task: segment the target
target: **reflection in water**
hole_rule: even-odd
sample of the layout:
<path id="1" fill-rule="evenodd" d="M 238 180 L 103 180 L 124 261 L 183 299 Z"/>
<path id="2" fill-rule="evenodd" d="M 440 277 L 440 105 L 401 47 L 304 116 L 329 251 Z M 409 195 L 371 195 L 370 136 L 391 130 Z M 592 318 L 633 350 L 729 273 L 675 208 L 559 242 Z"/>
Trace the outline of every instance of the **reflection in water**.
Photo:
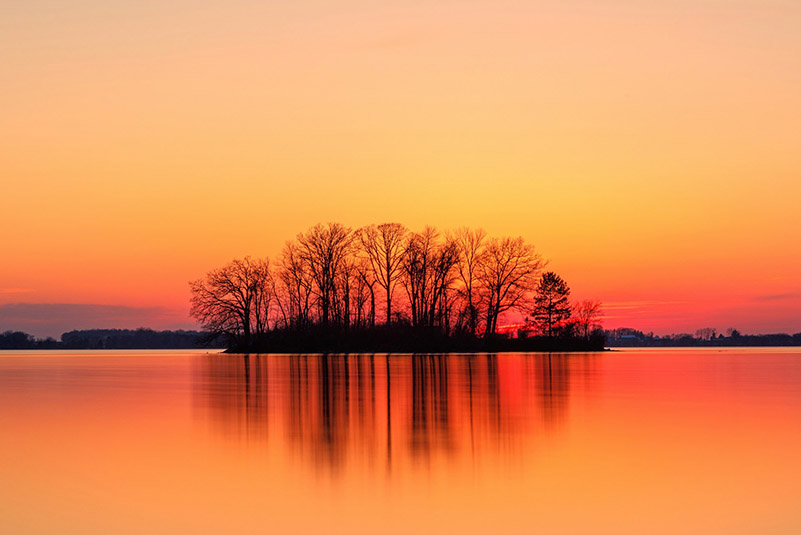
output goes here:
<path id="1" fill-rule="evenodd" d="M 711 349 L 631 350 L 585 355 L 572 354 L 279 356 L 210 355 L 197 352 L 36 352 L 0 355 L 0 534 L 272 533 L 291 534 L 457 533 L 644 534 L 801 533 L 799 485 L 801 470 L 801 353 L 796 349 Z"/>
<path id="2" fill-rule="evenodd" d="M 513 455 L 521 441 L 535 439 L 543 432 L 555 431 L 565 419 L 571 386 L 571 371 L 580 371 L 575 377 L 593 376 L 584 371 L 594 365 L 596 355 L 556 354 L 516 355 L 368 355 L 216 355 L 204 356 L 196 367 L 195 406 L 209 418 L 212 428 L 223 435 L 253 441 L 278 440 L 315 467 L 337 472 L 348 462 L 362 463 L 373 470 L 392 470 L 395 465 L 430 463 L 434 458 L 479 457 L 484 450 L 500 449 Z"/>
<path id="3" fill-rule="evenodd" d="M 542 411 L 546 424 L 555 424 L 561 422 L 565 415 L 569 396 L 570 382 L 570 371 L 568 365 L 568 358 L 564 355 L 548 355 L 536 361 L 539 369 L 535 376 L 538 381 L 538 388 L 542 405 Z"/>

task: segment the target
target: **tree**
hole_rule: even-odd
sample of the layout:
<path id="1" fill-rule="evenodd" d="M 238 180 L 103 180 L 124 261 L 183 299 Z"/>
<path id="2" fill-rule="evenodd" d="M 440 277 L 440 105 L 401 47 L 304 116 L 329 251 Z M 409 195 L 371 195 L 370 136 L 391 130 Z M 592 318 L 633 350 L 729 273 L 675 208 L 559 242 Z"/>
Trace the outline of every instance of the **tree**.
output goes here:
<path id="1" fill-rule="evenodd" d="M 373 225 L 360 229 L 358 233 L 359 241 L 372 269 L 374 278 L 384 290 L 386 299 L 386 324 L 391 323 L 393 293 L 399 278 L 404 255 L 408 230 L 402 225 L 398 223 L 385 223 L 377 226 Z"/>
<path id="2" fill-rule="evenodd" d="M 577 324 L 580 334 L 585 338 L 589 338 L 590 334 L 593 330 L 601 327 L 599 319 L 602 312 L 601 307 L 601 302 L 592 300 L 584 300 L 574 304 L 572 312 Z"/>
<path id="3" fill-rule="evenodd" d="M 236 341 L 238 345 L 247 347 L 251 344 L 253 335 L 259 336 L 267 331 L 270 312 L 273 299 L 273 287 L 268 259 L 236 259 L 221 268 L 213 270 L 207 274 L 206 278 L 190 282 L 191 300 L 190 315 L 201 322 L 203 329 L 213 335 L 224 335 Z"/>
<path id="4" fill-rule="evenodd" d="M 455 232 L 452 239 L 457 248 L 458 256 L 456 268 L 460 284 L 459 291 L 463 306 L 460 316 L 466 324 L 466 331 L 472 335 L 476 334 L 478 326 L 480 299 L 477 276 L 483 257 L 486 234 L 483 229 L 473 230 L 463 227 Z"/>
<path id="5" fill-rule="evenodd" d="M 290 328 L 307 327 L 310 321 L 310 311 L 312 304 L 312 292 L 313 284 L 310 271 L 303 259 L 297 243 L 292 242 L 285 243 L 275 279 L 276 283 L 276 291 L 278 307 L 285 327 Z"/>
<path id="6" fill-rule="evenodd" d="M 14 331 L 8 330 L 0 333 L 0 349 L 31 349 L 36 347 L 36 339 L 31 335 L 21 331 Z"/>
<path id="7" fill-rule="evenodd" d="M 366 300 L 366 284 L 360 273 L 360 260 L 349 254 L 341 265 L 337 279 L 337 288 L 334 301 L 333 316 L 337 323 L 343 325 L 347 329 L 354 323 L 360 325 L 362 316 L 362 311 Z"/>
<path id="8" fill-rule="evenodd" d="M 334 302 L 338 297 L 338 283 L 345 265 L 346 260 L 352 251 L 353 235 L 351 229 L 338 223 L 329 223 L 326 225 L 318 224 L 307 231 L 298 235 L 297 239 L 301 259 L 308 266 L 315 289 L 323 326 L 328 326 Z"/>
<path id="9" fill-rule="evenodd" d="M 553 336 L 555 328 L 570 317 L 571 309 L 568 299 L 570 289 L 562 278 L 555 273 L 550 271 L 543 274 L 535 290 L 534 305 L 532 311 L 532 315 L 535 323 L 541 332 L 549 337 Z"/>
<path id="10" fill-rule="evenodd" d="M 367 300 L 367 295 L 369 295 L 369 301 L 370 305 L 368 318 L 370 327 L 375 327 L 376 312 L 375 295 L 375 291 L 376 279 L 368 261 L 362 259 L 356 263 L 356 271 L 358 278 L 357 287 L 357 300 L 360 304 L 359 313 L 361 317 L 361 307 Z"/>
<path id="11" fill-rule="evenodd" d="M 716 337 L 717 333 L 715 328 L 706 327 L 696 330 L 695 334 L 698 339 L 705 340 L 710 340 Z"/>
<path id="12" fill-rule="evenodd" d="M 440 243 L 438 231 L 432 227 L 426 227 L 422 232 L 410 234 L 403 258 L 403 276 L 401 280 L 409 301 L 412 325 L 430 327 L 436 326 L 447 327 L 448 310 L 448 291 L 453 281 L 453 268 L 458 258 L 458 249 L 451 239 Z"/>
<path id="13" fill-rule="evenodd" d="M 376 282 L 371 269 L 367 260 L 363 258 L 359 258 L 354 261 L 353 267 L 354 271 L 354 280 L 352 294 L 352 298 L 355 310 L 355 316 L 354 321 L 357 326 L 362 327 L 368 325 L 373 328 L 375 324 L 375 297 L 374 286 Z M 369 303 L 369 310 L 365 310 Z"/>
<path id="14" fill-rule="evenodd" d="M 499 316 L 505 312 L 521 305 L 531 290 L 537 274 L 544 264 L 539 254 L 535 253 L 533 246 L 526 244 L 522 237 L 512 238 L 511 237 L 488 239 L 478 270 L 478 279 L 483 292 L 486 309 L 485 337 L 495 334 Z"/>

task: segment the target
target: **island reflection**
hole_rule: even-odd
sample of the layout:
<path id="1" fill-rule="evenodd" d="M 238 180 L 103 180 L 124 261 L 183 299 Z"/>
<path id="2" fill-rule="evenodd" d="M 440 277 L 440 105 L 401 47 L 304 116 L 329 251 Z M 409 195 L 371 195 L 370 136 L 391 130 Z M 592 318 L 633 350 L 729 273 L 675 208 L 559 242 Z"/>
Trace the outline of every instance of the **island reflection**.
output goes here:
<path id="1" fill-rule="evenodd" d="M 483 453 L 498 453 L 510 459 L 522 453 L 530 441 L 542 440 L 559 429 L 567 417 L 571 388 L 592 388 L 596 354 L 450 354 L 382 355 L 362 354 L 338 355 L 241 355 L 221 354 L 203 356 L 196 368 L 194 400 L 197 412 L 217 435 L 254 443 L 279 441 L 296 457 L 320 470 L 340 471 L 349 463 L 362 463 L 365 469 L 391 471 L 397 466 L 414 465 L 459 459 L 480 460 Z"/>

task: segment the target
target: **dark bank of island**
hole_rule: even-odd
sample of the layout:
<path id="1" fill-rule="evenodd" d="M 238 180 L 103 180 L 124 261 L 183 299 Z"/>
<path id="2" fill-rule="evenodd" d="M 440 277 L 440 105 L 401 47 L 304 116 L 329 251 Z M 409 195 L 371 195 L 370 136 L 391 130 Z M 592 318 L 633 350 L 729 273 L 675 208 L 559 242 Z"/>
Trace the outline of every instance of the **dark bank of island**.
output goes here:
<path id="1" fill-rule="evenodd" d="M 231 339 L 227 351 L 233 353 L 426 353 L 507 352 L 583 352 L 604 350 L 604 336 L 599 334 L 594 334 L 586 338 L 577 336 L 550 337 L 544 336 L 504 336 L 478 337 L 466 335 L 445 335 L 437 328 L 421 328 L 404 325 L 378 325 L 372 328 L 330 329 L 313 326 L 305 329 L 289 330 L 278 329 L 263 334 L 247 343 L 240 339 Z"/>

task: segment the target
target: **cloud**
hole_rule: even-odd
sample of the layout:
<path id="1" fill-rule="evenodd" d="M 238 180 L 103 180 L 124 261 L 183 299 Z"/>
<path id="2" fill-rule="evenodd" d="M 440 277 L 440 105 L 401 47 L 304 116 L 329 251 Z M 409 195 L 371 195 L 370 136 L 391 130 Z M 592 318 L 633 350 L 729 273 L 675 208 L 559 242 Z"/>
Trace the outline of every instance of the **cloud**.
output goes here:
<path id="1" fill-rule="evenodd" d="M 141 307 L 89 304 L 52 303 L 48 304 L 13 303 L 0 305 L 0 331 L 13 330 L 20 330 L 38 337 L 49 337 L 59 338 L 62 333 L 72 330 L 98 328 L 132 328 L 147 327 L 157 329 L 192 329 L 198 327 L 187 315 L 185 311 L 169 309 L 164 307 Z"/>
<path id="2" fill-rule="evenodd" d="M 782 300 L 795 299 L 801 297 L 801 293 L 795 292 L 786 292 L 788 293 L 757 295 L 752 298 L 755 301 L 777 301 Z"/>
<path id="3" fill-rule="evenodd" d="M 677 305 L 684 305 L 690 303 L 687 301 L 670 301 L 648 300 L 642 300 L 640 301 L 624 301 L 603 303 L 603 308 L 606 310 L 631 310 L 655 307 Z"/>
<path id="4" fill-rule="evenodd" d="M 0 288 L 0 294 L 10 294 L 27 293 L 34 292 L 35 290 L 28 288 Z"/>

